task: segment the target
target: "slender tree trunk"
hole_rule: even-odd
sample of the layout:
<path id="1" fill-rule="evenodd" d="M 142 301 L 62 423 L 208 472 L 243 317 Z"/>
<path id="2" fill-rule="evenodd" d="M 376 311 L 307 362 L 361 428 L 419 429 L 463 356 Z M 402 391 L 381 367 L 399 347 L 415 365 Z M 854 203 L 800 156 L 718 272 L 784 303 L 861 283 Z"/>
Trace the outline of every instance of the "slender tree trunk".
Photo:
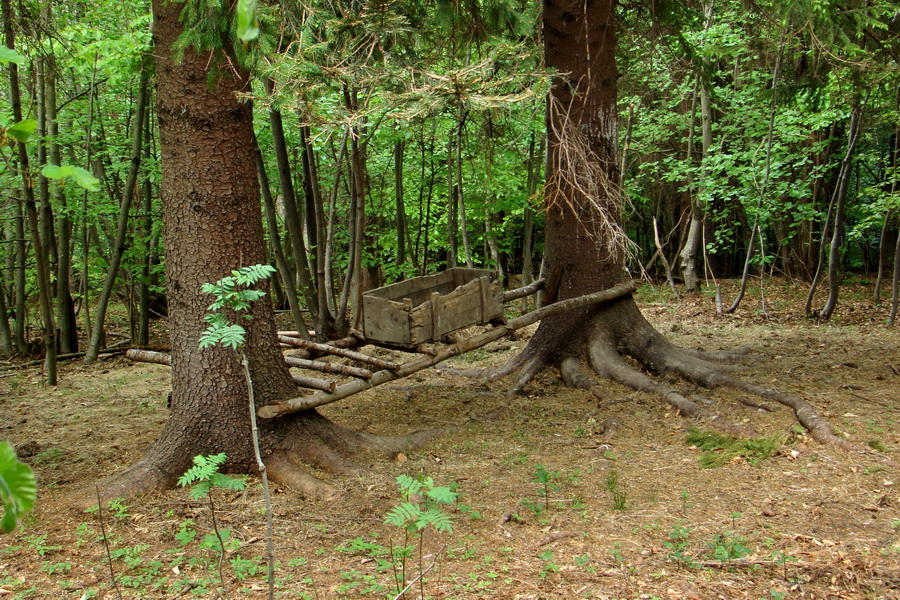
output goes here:
<path id="1" fill-rule="evenodd" d="M 0 275 L 0 355 L 4 358 L 10 358 L 14 353 L 12 332 L 9 322 L 9 315 L 7 303 L 7 290 L 4 284 L 5 278 Z M 0 240 L 6 241 L 6 233 L 2 227 L 0 227 Z"/>
<path id="2" fill-rule="evenodd" d="M 21 354 L 25 353 L 27 349 L 26 330 L 26 318 L 27 312 L 26 301 L 27 297 L 26 282 L 26 242 L 24 208 L 21 191 L 14 190 L 14 233 L 15 238 L 14 281 L 14 292 L 15 304 L 14 311 L 15 321 L 13 333 L 14 345 L 17 352 Z"/>
<path id="3" fill-rule="evenodd" d="M 54 197 L 58 210 L 58 256 L 56 278 L 56 315 L 59 334 L 59 351 L 64 354 L 78 352 L 78 336 L 74 302 L 71 292 L 72 248 L 72 225 L 69 213 L 66 195 L 62 183 L 57 183 L 54 187 Z M 50 137 L 48 141 L 49 157 L 50 164 L 61 166 L 61 154 L 58 142 L 59 130 L 57 114 L 56 79 L 55 58 L 51 55 L 44 58 L 45 74 L 45 96 L 46 112 Z"/>
<path id="4" fill-rule="evenodd" d="M 135 116 L 133 124 L 132 141 L 130 152 L 130 164 L 120 206 L 115 240 L 105 281 L 99 297 L 95 314 L 92 335 L 83 361 L 87 364 L 95 362 L 101 349 L 105 317 L 124 253 L 127 239 L 130 208 L 135 196 L 139 194 L 137 184 L 143 146 L 144 123 L 149 93 L 150 56 L 145 54 L 143 58 Z"/>
<path id="5" fill-rule="evenodd" d="M 349 125 L 344 131 L 341 144 L 335 164 L 335 173 L 329 201 L 328 213 L 326 226 L 323 273 L 327 301 L 330 312 L 335 305 L 335 298 L 333 272 L 333 265 L 334 235 L 337 197 L 339 192 L 344 160 L 346 156 L 348 138 L 350 131 Z M 336 318 L 336 323 L 341 326 L 344 322 Z"/>
<path id="6" fill-rule="evenodd" d="M 448 268 L 455 268 L 458 264 L 458 232 L 459 228 L 458 223 L 458 191 L 457 186 L 454 182 L 455 172 L 455 162 L 454 137 L 450 136 L 447 147 L 447 187 L 448 191 L 447 202 L 447 224 L 448 246 L 449 253 L 447 263 Z"/>
<path id="7" fill-rule="evenodd" d="M 402 268 L 407 260 L 407 240 L 408 236 L 406 212 L 404 198 L 404 194 L 403 175 L 404 177 L 403 165 L 405 149 L 405 140 L 397 140 L 394 145 L 394 181 L 395 203 L 395 228 L 397 240 L 397 265 Z"/>
<path id="8" fill-rule="evenodd" d="M 464 111 L 461 112 L 456 132 L 456 137 L 455 150 L 456 154 L 454 164 L 456 171 L 455 175 L 456 181 L 456 195 L 459 207 L 459 224 L 466 266 L 471 269 L 474 265 L 469 241 L 462 172 L 462 155 L 463 135 L 468 114 Z"/>
<path id="9" fill-rule="evenodd" d="M 294 281 L 285 256 L 281 246 L 275 205 L 271 193 L 269 181 L 261 151 L 254 135 L 254 156 L 267 225 L 270 243 L 291 313 L 295 328 L 300 334 L 303 339 L 310 340 L 309 330 L 303 318 Z"/>
<path id="10" fill-rule="evenodd" d="M 841 249 L 843 242 L 844 218 L 848 188 L 851 177 L 854 152 L 861 128 L 861 123 L 868 97 L 868 93 L 862 101 L 857 97 L 853 104 L 848 135 L 848 147 L 842 165 L 838 186 L 835 192 L 836 196 L 834 226 L 829 252 L 829 295 L 819 317 L 828 321 L 837 305 L 840 286 L 839 276 L 841 259 Z"/>
<path id="11" fill-rule="evenodd" d="M 900 305 L 900 235 L 898 235 L 894 251 L 892 287 L 892 294 L 891 307 L 888 320 L 888 325 L 893 326 L 895 322 L 898 311 L 898 305 Z"/>
<path id="12" fill-rule="evenodd" d="M 355 200 L 353 235 L 351 242 L 353 250 L 352 274 L 349 278 L 350 295 L 353 309 L 352 327 L 357 328 L 362 315 L 362 295 L 363 291 L 362 270 L 365 234 L 366 205 L 365 199 L 366 193 L 363 152 L 361 141 L 361 133 L 357 130 L 351 134 L 351 174 L 353 181 L 352 189 Z"/>
<path id="13" fill-rule="evenodd" d="M 700 293 L 700 279 L 697 274 L 697 258 L 703 249 L 702 243 L 705 215 L 705 203 L 699 193 L 694 193 L 691 204 L 691 219 L 686 240 L 680 254 L 682 277 L 684 281 L 686 291 L 691 294 Z M 701 160 L 705 160 L 708 156 L 712 143 L 712 117 L 710 103 L 710 82 L 707 77 L 710 70 L 709 60 L 701 59 L 702 74 L 698 76 L 699 92 L 701 111 L 701 123 L 702 141 Z M 704 30 L 708 31 L 713 22 L 714 1 L 710 0 L 705 9 L 705 20 Z M 691 116 L 693 125 L 693 99 Z M 689 151 L 688 162 L 691 159 Z"/>
<path id="14" fill-rule="evenodd" d="M 314 316 L 318 313 L 317 299 L 308 266 L 307 251 L 303 234 L 303 224 L 297 206 L 297 200 L 293 183 L 290 164 L 284 132 L 282 115 L 280 111 L 274 108 L 269 111 L 269 118 L 273 140 L 273 148 L 275 153 L 281 190 L 284 203 L 286 232 L 289 237 L 294 269 L 299 281 L 300 290 L 308 307 Z M 271 92 L 273 84 L 269 79 L 266 85 Z"/>
<path id="15" fill-rule="evenodd" d="M 884 276 L 886 259 L 889 249 L 885 242 L 893 215 L 893 211 L 890 209 L 886 212 L 879 240 L 878 269 L 874 293 L 874 301 L 877 306 L 881 304 L 881 294 Z M 894 131 L 894 142 L 890 159 L 891 167 L 889 172 L 892 174 L 890 180 L 889 192 L 892 196 L 897 193 L 898 159 L 900 156 L 900 127 L 896 127 Z"/>
<path id="16" fill-rule="evenodd" d="M 23 180 L 24 207 L 35 255 L 35 263 L 39 296 L 39 302 L 43 323 L 45 351 L 45 375 L 49 385 L 57 385 L 57 363 L 56 330 L 51 306 L 50 269 L 45 243 L 41 236 L 27 149 L 23 143 L 17 143 L 19 169 Z M 17 123 L 23 120 L 19 82 L 18 66 L 13 61 L 8 64 L 10 80 L 10 104 L 12 105 L 13 119 Z M 15 50 L 15 41 L 13 16 L 11 0 L 0 0 L 0 8 L 4 24 L 5 44 L 7 48 Z"/>
<path id="17" fill-rule="evenodd" d="M 153 195 L 152 181 L 148 172 L 144 179 L 141 190 L 142 200 L 140 222 L 140 232 L 144 253 L 141 259 L 141 274 L 138 286 L 138 332 L 135 346 L 140 347 L 149 346 L 150 307 L 150 281 L 156 243 L 153 233 L 152 205 Z M 145 130 L 143 153 L 145 164 L 149 163 L 152 156 L 151 143 L 152 135 L 151 110 L 147 109 L 145 113 L 145 118 L 143 126 Z"/>

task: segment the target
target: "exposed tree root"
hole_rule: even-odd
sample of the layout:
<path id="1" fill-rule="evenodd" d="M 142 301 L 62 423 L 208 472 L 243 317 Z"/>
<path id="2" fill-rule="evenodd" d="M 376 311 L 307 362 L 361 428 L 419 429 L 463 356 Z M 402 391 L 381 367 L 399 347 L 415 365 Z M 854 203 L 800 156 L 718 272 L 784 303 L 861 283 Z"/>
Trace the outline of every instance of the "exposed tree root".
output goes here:
<path id="1" fill-rule="evenodd" d="M 286 486 L 299 493 L 306 498 L 316 501 L 331 501 L 341 494 L 337 488 L 322 480 L 317 478 L 301 467 L 285 452 L 276 452 L 265 459 L 268 475 L 272 481 Z"/>
<path id="2" fill-rule="evenodd" d="M 336 424 L 315 411 L 308 411 L 270 422 L 262 433 L 265 445 L 264 460 L 270 480 L 285 485 L 305 498 L 316 501 L 331 501 L 341 493 L 338 488 L 310 473 L 306 464 L 328 473 L 343 475 L 358 474 L 366 469 L 353 460 L 363 454 L 371 454 L 391 458 L 446 432 L 449 428 L 416 431 L 402 436 L 380 436 L 354 431 Z M 198 445 L 196 436 L 186 435 L 175 437 L 165 428 L 158 441 L 142 459 L 129 468 L 99 483 L 101 498 L 105 501 L 136 496 L 170 488 L 190 465 L 195 454 L 212 454 L 227 450 L 230 458 L 225 468 L 232 472 L 256 473 L 255 464 L 240 460 L 240 455 L 249 449 Z M 96 505 L 96 493 L 93 488 L 85 491 L 75 502 L 84 509 Z"/>
<path id="3" fill-rule="evenodd" d="M 680 348 L 670 343 L 647 322 L 629 297 L 604 304 L 590 311 L 545 320 L 521 354 L 507 364 L 490 370 L 471 373 L 481 378 L 504 374 L 515 374 L 511 387 L 513 393 L 520 391 L 544 366 L 557 365 L 566 384 L 573 387 L 591 390 L 599 398 L 604 395 L 599 391 L 597 377 L 617 382 L 633 389 L 657 395 L 684 416 L 704 421 L 709 426 L 732 435 L 753 436 L 755 431 L 734 423 L 691 400 L 630 363 L 627 359 L 633 359 L 650 371 L 678 376 L 695 384 L 706 387 L 727 387 L 790 407 L 801 424 L 808 429 L 812 437 L 821 443 L 851 450 L 862 450 L 858 446 L 835 435 L 826 421 L 804 400 L 742 380 L 729 374 L 736 368 L 731 364 L 746 351 L 710 353 Z M 741 403 L 757 409 L 773 411 L 772 405 L 741 398 Z"/>

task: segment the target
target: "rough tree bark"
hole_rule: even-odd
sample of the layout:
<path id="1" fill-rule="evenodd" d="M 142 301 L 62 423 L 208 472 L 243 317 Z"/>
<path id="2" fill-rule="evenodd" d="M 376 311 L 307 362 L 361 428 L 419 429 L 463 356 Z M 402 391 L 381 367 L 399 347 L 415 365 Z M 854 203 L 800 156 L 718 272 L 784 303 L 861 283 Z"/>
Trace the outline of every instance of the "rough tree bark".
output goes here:
<path id="1" fill-rule="evenodd" d="M 613 1 L 548 0 L 544 5 L 543 23 L 546 65 L 564 74 L 556 79 L 549 94 L 547 118 L 548 140 L 547 180 L 545 193 L 546 231 L 544 270 L 549 281 L 558 281 L 557 290 L 549 290 L 549 297 L 562 300 L 613 287 L 625 278 L 624 261 L 627 242 L 620 223 L 619 163 L 617 159 L 616 62 L 616 34 Z M 642 316 L 633 299 L 629 296 L 607 303 L 546 318 L 521 354 L 505 366 L 480 373 L 484 376 L 501 376 L 516 373 L 512 391 L 520 391 L 544 366 L 558 366 L 567 385 L 592 389 L 598 384 L 597 375 L 646 392 L 655 393 L 686 416 L 704 419 L 711 426 L 736 434 L 749 433 L 630 365 L 626 357 L 705 386 L 729 386 L 787 405 L 817 440 L 850 448 L 849 443 L 833 435 L 826 422 L 806 402 L 732 377 L 721 363 L 733 356 L 704 354 L 678 348 L 665 340 Z"/>
<path id="2" fill-rule="evenodd" d="M 183 28 L 179 21 L 180 3 L 153 0 L 162 168 L 161 192 L 163 205 L 166 254 L 166 279 L 172 352 L 171 414 L 158 439 L 139 462 L 100 485 L 105 499 L 125 497 L 172 485 L 197 454 L 228 453 L 227 471 L 257 473 L 257 465 L 250 439 L 251 426 L 246 387 L 239 356 L 233 350 L 217 347 L 199 350 L 198 339 L 207 326 L 203 318 L 211 299 L 200 292 L 201 284 L 218 280 L 236 267 L 265 262 L 259 190 L 253 152 L 252 106 L 239 100 L 236 94 L 249 89 L 249 76 L 241 70 L 226 40 L 219 50 L 226 56 L 212 85 L 208 73 L 217 66 L 208 53 L 187 48 L 182 61 L 174 62 L 172 48 Z M 308 497 L 328 498 L 336 494 L 336 488 L 308 474 L 296 461 L 301 460 L 331 471 L 350 473 L 357 469 L 348 457 L 357 450 L 395 452 L 412 437 L 386 439 L 355 433 L 335 425 L 311 410 L 292 417 L 260 423 L 261 444 L 268 475 Z M 252 319 L 243 323 L 247 331 L 246 353 L 258 406 L 297 394 L 277 344 L 273 308 L 265 299 L 252 306 Z"/>

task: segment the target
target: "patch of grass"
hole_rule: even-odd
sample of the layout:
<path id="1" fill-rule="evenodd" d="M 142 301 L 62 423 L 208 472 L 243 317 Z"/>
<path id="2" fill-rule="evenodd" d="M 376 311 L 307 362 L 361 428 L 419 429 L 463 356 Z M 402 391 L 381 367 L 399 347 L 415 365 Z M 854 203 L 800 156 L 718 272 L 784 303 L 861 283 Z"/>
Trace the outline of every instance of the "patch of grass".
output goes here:
<path id="1" fill-rule="evenodd" d="M 605 489 L 609 492 L 613 510 L 622 511 L 628 509 L 627 497 L 627 493 L 619 487 L 619 478 L 618 473 L 615 469 L 611 469 L 607 474 L 605 485 Z"/>
<path id="2" fill-rule="evenodd" d="M 871 448 L 880 452 L 886 452 L 887 450 L 886 446 L 879 440 L 871 440 L 866 443 Z"/>
<path id="3" fill-rule="evenodd" d="M 745 459 L 753 466 L 758 466 L 760 461 L 770 457 L 783 447 L 785 443 L 785 437 L 777 435 L 769 436 L 759 438 L 745 439 L 713 432 L 692 429 L 687 432 L 686 441 L 702 451 L 698 459 L 702 468 L 709 468 L 721 466 L 739 457 Z"/>

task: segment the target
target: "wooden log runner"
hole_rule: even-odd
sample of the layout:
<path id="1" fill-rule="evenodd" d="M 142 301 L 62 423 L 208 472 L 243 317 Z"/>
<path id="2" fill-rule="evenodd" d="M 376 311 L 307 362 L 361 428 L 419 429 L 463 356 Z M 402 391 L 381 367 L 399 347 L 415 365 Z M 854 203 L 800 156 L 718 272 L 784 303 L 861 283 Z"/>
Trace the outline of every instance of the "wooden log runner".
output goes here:
<path id="1" fill-rule="evenodd" d="M 373 372 L 368 370 L 345 365 L 317 361 L 287 356 L 284 361 L 291 367 L 303 368 L 322 372 L 342 374 L 354 377 L 368 379 L 372 377 Z"/>
<path id="2" fill-rule="evenodd" d="M 346 349 L 340 348 L 327 344 L 321 344 L 279 334 L 278 341 L 284 344 L 296 347 L 343 357 L 359 362 L 372 365 L 380 369 L 384 369 L 395 370 L 400 367 L 399 363 L 384 360 L 361 353 Z"/>
<path id="3" fill-rule="evenodd" d="M 161 352 L 137 349 L 129 349 L 126 353 L 126 357 L 137 362 L 144 362 L 171 366 L 171 354 Z M 307 376 L 291 374 L 292 378 L 297 385 L 308 388 L 322 391 L 333 392 L 337 386 L 336 382 Z M 291 357 L 285 357 L 294 360 L 298 360 Z"/>
<path id="4" fill-rule="evenodd" d="M 630 281 L 599 292 L 557 302 L 511 320 L 505 325 L 496 327 L 484 333 L 440 349 L 432 356 L 427 356 L 405 363 L 395 370 L 381 370 L 374 373 L 370 379 L 353 381 L 339 386 L 332 392 L 319 392 L 262 406 L 257 413 L 261 418 L 273 418 L 310 409 L 337 401 L 376 386 L 392 381 L 433 366 L 450 358 L 475 349 L 501 338 L 513 331 L 523 328 L 551 315 L 608 301 L 630 294 L 638 288 L 640 282 Z"/>
<path id="5" fill-rule="evenodd" d="M 503 294 L 503 299 L 504 303 L 534 294 L 544 287 L 545 281 L 544 279 L 539 279 L 528 285 L 508 291 Z"/>

